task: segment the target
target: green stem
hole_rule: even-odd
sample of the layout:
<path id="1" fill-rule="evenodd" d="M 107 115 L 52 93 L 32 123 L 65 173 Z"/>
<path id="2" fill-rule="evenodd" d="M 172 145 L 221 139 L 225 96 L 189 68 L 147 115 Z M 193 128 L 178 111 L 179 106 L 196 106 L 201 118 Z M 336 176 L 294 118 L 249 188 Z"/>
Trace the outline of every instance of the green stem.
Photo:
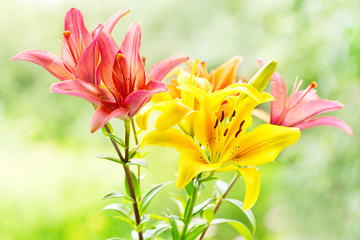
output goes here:
<path id="1" fill-rule="evenodd" d="M 214 210 L 214 213 L 215 215 L 221 205 L 222 204 L 222 200 L 226 197 L 229 192 L 234 185 L 237 180 L 240 176 L 239 172 L 238 174 L 237 172 L 236 174 L 233 178 L 229 184 L 229 185 L 227 189 L 223 195 L 221 196 L 220 197 L 216 206 Z M 200 240 L 202 240 L 204 237 L 209 227 L 209 225 L 202 233 L 199 239 Z"/>
<path id="2" fill-rule="evenodd" d="M 189 203 L 189 205 L 186 210 L 187 210 L 184 214 L 184 226 L 180 240 L 184 240 L 186 236 L 187 230 L 188 227 L 191 221 L 192 217 L 193 210 L 196 200 L 198 192 L 198 188 L 196 187 L 195 186 L 191 197 L 188 200 L 187 206 Z"/>
<path id="3" fill-rule="evenodd" d="M 136 130 L 136 126 L 133 118 L 131 118 L 131 124 L 133 131 L 134 138 L 136 146 L 137 144 L 138 146 L 139 142 L 137 136 Z M 137 169 L 137 173 L 139 185 L 140 187 L 140 178 L 141 172 L 141 168 L 138 164 Z M 140 201 L 140 197 L 139 195 L 139 199 Z"/>

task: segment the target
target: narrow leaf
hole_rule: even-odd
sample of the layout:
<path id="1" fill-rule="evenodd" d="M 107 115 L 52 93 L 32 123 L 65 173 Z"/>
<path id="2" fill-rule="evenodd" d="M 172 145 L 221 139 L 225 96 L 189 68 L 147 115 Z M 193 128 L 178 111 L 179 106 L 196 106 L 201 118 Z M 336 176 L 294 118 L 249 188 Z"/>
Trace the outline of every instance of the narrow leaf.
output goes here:
<path id="1" fill-rule="evenodd" d="M 210 198 L 208 199 L 203 202 L 199 204 L 194 207 L 192 215 L 194 216 L 195 215 L 201 211 L 210 204 L 216 201 L 216 199 L 214 198 Z"/>
<path id="2" fill-rule="evenodd" d="M 127 200 L 128 201 L 133 202 L 133 199 L 121 193 L 116 191 L 111 191 L 113 192 L 110 192 L 105 195 L 101 198 L 101 200 L 113 198 L 123 198 Z"/>
<path id="3" fill-rule="evenodd" d="M 128 165 L 136 165 L 141 166 L 145 168 L 148 168 L 147 162 L 143 159 L 139 158 L 135 158 L 131 159 L 128 163 L 125 164 Z"/>
<path id="4" fill-rule="evenodd" d="M 176 222 L 175 218 L 179 217 L 178 216 L 163 214 L 167 217 L 172 228 L 171 232 L 172 236 L 172 239 L 175 240 L 179 240 L 180 238 L 180 234 L 178 228 L 178 224 Z"/>
<path id="5" fill-rule="evenodd" d="M 141 221 L 136 228 L 137 233 L 138 232 L 143 231 L 147 223 L 147 221 L 148 223 L 150 219 L 149 215 L 145 214 L 145 216 L 144 214 Z"/>
<path id="6" fill-rule="evenodd" d="M 105 154 L 100 154 L 95 157 L 97 158 L 109 160 L 113 162 L 119 163 L 122 164 L 124 163 L 118 158 Z"/>
<path id="7" fill-rule="evenodd" d="M 233 227 L 237 232 L 243 236 L 245 240 L 253 240 L 253 237 L 249 229 L 242 223 L 238 221 L 230 219 L 218 218 L 219 219 L 215 219 L 210 223 L 212 224 L 216 224 L 227 223 Z"/>
<path id="8" fill-rule="evenodd" d="M 186 236 L 186 240 L 195 240 L 208 226 L 208 224 L 202 224 L 197 226 L 196 226 L 190 229 L 187 235 Z"/>
<path id="9" fill-rule="evenodd" d="M 255 217 L 251 210 L 249 209 L 245 211 L 243 209 L 243 202 L 242 202 L 239 200 L 230 198 L 226 198 L 222 200 L 230 203 L 235 206 L 243 212 L 246 216 L 248 220 L 251 223 L 253 235 L 255 233 L 256 229 L 256 222 Z"/>
<path id="10" fill-rule="evenodd" d="M 129 217 L 131 212 L 131 210 L 127 207 L 122 204 L 117 203 L 114 203 L 110 204 L 103 208 L 102 211 L 109 210 L 113 210 L 119 213 L 125 217 Z"/>
<path id="11" fill-rule="evenodd" d="M 172 182 L 167 182 L 169 183 L 165 183 L 157 185 L 153 187 L 146 192 L 142 198 L 140 208 L 140 213 L 141 215 L 145 213 L 149 205 L 152 200 L 156 195 L 159 191 Z"/>
<path id="12" fill-rule="evenodd" d="M 140 194 L 140 189 L 138 180 L 135 174 L 131 171 L 131 176 L 134 188 L 136 199 Z M 126 193 L 127 193 L 130 198 L 131 196 L 129 186 L 127 180 L 125 176 L 125 187 Z"/>

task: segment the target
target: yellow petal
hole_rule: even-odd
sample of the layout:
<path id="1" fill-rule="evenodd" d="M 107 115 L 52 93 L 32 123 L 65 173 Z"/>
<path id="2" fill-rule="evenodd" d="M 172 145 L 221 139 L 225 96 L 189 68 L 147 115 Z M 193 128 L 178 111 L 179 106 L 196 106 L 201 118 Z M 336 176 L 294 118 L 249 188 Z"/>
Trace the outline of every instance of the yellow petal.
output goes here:
<path id="1" fill-rule="evenodd" d="M 172 127 L 182 120 L 188 115 L 194 111 L 190 108 L 181 103 L 182 102 L 178 99 L 174 100 L 173 102 L 161 109 L 162 113 L 157 120 L 155 124 L 155 127 L 160 130 L 162 130 L 167 129 Z"/>
<path id="2" fill-rule="evenodd" d="M 188 149 L 192 149 L 202 154 L 203 154 L 203 152 L 199 145 L 196 144 L 191 137 L 183 134 L 180 130 L 176 129 L 168 129 L 166 130 L 156 130 L 149 133 L 145 136 L 141 142 L 140 147 L 143 148 L 145 147 L 157 145 L 165 147 L 170 147 L 175 149 L 180 152 L 181 152 Z"/>
<path id="3" fill-rule="evenodd" d="M 136 116 L 136 122 L 140 129 L 145 130 L 147 130 L 147 124 L 149 115 L 152 110 L 158 110 L 160 111 L 166 109 L 167 105 L 171 105 L 172 101 L 165 101 L 163 102 L 157 102 L 150 106 L 146 106 L 141 109 Z"/>
<path id="4" fill-rule="evenodd" d="M 183 92 L 189 93 L 189 94 L 193 96 L 201 103 L 208 99 L 208 94 L 203 90 L 194 86 L 188 85 L 179 85 L 177 88 Z"/>
<path id="5" fill-rule="evenodd" d="M 162 93 L 158 93 L 152 96 L 151 100 L 154 104 L 155 103 L 166 101 L 170 101 L 174 100 L 169 93 L 165 92 L 160 92 Z"/>
<path id="6" fill-rule="evenodd" d="M 204 78 L 198 77 L 199 78 L 195 78 L 196 83 L 196 87 L 200 88 L 205 91 L 205 92 L 209 94 L 212 90 L 212 86 L 208 80 Z"/>
<path id="7" fill-rule="evenodd" d="M 216 170 L 216 169 L 220 167 L 219 163 L 214 164 L 210 163 L 205 159 L 204 159 L 202 154 L 192 149 L 189 149 L 182 152 L 181 153 L 179 163 L 179 172 L 177 180 L 177 184 L 176 184 L 178 188 L 182 188 L 186 186 L 191 180 L 193 178 L 199 174 L 203 172 Z"/>
<path id="8" fill-rule="evenodd" d="M 244 203 L 243 208 L 245 211 L 249 209 L 254 205 L 258 198 L 260 189 L 260 175 L 258 171 L 255 167 L 250 167 L 248 168 L 238 168 L 238 169 L 244 178 L 246 187 Z"/>
<path id="9" fill-rule="evenodd" d="M 233 141 L 231 146 L 229 146 L 227 152 L 224 157 L 224 162 L 232 162 L 240 166 L 255 166 L 264 164 L 269 162 L 274 161 L 278 154 L 285 148 L 290 145 L 294 143 L 298 140 L 300 136 L 300 132 L 298 128 L 291 128 L 280 126 L 273 125 L 269 124 L 263 124 L 258 127 L 252 131 L 244 135 L 237 138 Z"/>

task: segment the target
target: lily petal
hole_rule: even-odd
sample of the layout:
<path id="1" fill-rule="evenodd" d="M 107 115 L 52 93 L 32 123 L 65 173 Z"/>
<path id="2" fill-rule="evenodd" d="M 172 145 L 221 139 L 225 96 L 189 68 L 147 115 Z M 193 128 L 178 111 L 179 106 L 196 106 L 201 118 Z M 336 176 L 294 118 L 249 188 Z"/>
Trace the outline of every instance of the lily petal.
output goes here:
<path id="1" fill-rule="evenodd" d="M 287 90 L 286 85 L 281 75 L 276 72 L 274 72 L 270 80 L 271 82 L 271 94 L 275 99 L 275 101 L 271 102 L 271 111 L 270 115 L 271 121 L 270 119 L 271 124 L 275 124 L 275 125 L 279 123 L 279 120 L 286 106 L 287 94 Z M 262 66 L 264 66 L 264 63 L 262 59 L 258 59 L 258 63 Z"/>
<path id="2" fill-rule="evenodd" d="M 138 90 L 133 92 L 124 99 L 124 105 L 130 110 L 129 115 L 130 117 L 136 114 L 140 109 L 147 101 L 151 96 L 155 94 L 160 92 L 164 92 L 167 90 L 166 85 L 165 83 L 150 81 L 148 85 L 142 90 Z"/>
<path id="3" fill-rule="evenodd" d="M 97 57 L 97 41 L 103 28 L 103 26 L 99 24 L 97 28 L 95 30 L 95 37 L 91 43 L 84 51 L 79 61 L 77 69 L 75 75 L 76 78 L 81 79 L 90 83 L 95 84 L 96 82 Z"/>
<path id="4" fill-rule="evenodd" d="M 162 109 L 162 113 L 157 120 L 155 124 L 155 127 L 160 130 L 162 130 L 167 129 L 172 127 L 182 120 L 191 113 L 194 112 L 192 109 L 183 104 L 182 104 L 180 99 L 176 99 L 165 107 L 166 108 Z"/>
<path id="5" fill-rule="evenodd" d="M 41 66 L 61 81 L 74 78 L 74 76 L 72 72 L 68 70 L 64 61 L 61 57 L 53 53 L 41 50 L 26 50 L 15 55 L 12 59 L 13 60 L 21 60 L 28 61 L 32 62 Z"/>
<path id="6" fill-rule="evenodd" d="M 179 168 L 179 173 L 176 184 L 177 188 L 182 188 L 186 186 L 191 180 L 193 178 L 202 172 L 208 171 L 212 171 L 217 169 L 221 166 L 220 163 L 212 164 L 213 163 L 208 163 L 199 152 L 192 149 L 189 149 L 184 151 L 180 153 Z"/>
<path id="7" fill-rule="evenodd" d="M 165 130 L 156 130 L 149 133 L 144 137 L 140 145 L 141 149 L 142 148 L 150 146 L 157 145 L 165 147 L 170 147 L 175 149 L 180 152 L 184 151 L 185 150 L 192 149 L 202 154 L 203 158 L 206 159 L 206 156 L 203 155 L 203 152 L 199 145 L 196 144 L 190 136 L 183 134 L 180 130 L 176 129 L 169 129 Z"/>
<path id="8" fill-rule="evenodd" d="M 180 64 L 188 60 L 190 58 L 182 54 L 178 54 L 178 55 L 171 56 L 157 63 L 150 68 L 147 74 L 147 81 L 162 81 L 165 76 L 166 76 L 168 72 Z"/>
<path id="9" fill-rule="evenodd" d="M 352 130 L 350 126 L 340 119 L 335 117 L 329 116 L 324 116 L 320 117 L 308 120 L 295 125 L 294 127 L 298 127 L 301 130 L 313 127 L 320 126 L 331 126 L 339 128 L 343 130 L 347 133 L 352 136 L 353 134 Z"/>
<path id="10" fill-rule="evenodd" d="M 67 49 L 78 49 L 77 54 L 80 56 L 85 48 L 89 45 L 92 39 L 90 34 L 86 28 L 84 24 L 83 17 L 79 9 L 75 8 L 70 8 L 72 9 L 68 10 L 65 16 L 65 24 L 64 31 L 69 31 L 71 35 L 71 41 L 66 41 L 65 36 L 64 38 L 62 48 L 62 54 L 63 58 L 70 62 L 72 58 L 69 53 Z"/>
<path id="11" fill-rule="evenodd" d="M 117 23 L 122 17 L 130 12 L 130 9 L 125 9 L 116 13 L 108 19 L 104 25 L 104 30 L 111 34 L 113 30 L 113 29 Z"/>
<path id="12" fill-rule="evenodd" d="M 267 124 L 263 124 L 250 132 L 245 134 L 241 137 L 237 138 L 228 149 L 223 158 L 224 164 L 232 162 L 233 163 L 240 166 L 253 166 L 262 165 L 269 162 L 274 161 L 277 156 L 283 149 L 297 141 L 300 137 L 300 132 L 298 128 L 292 128 Z"/>
<path id="13" fill-rule="evenodd" d="M 246 186 L 245 198 L 243 208 L 244 212 L 245 211 L 251 208 L 256 202 L 258 198 L 260 190 L 260 175 L 258 171 L 255 167 L 251 167 L 247 168 L 238 168 L 238 169 L 244 178 Z"/>
<path id="14" fill-rule="evenodd" d="M 103 126 L 110 120 L 113 118 L 117 117 L 123 120 L 125 120 L 129 119 L 128 114 L 129 110 L 124 108 L 118 108 L 114 110 L 114 109 L 106 107 L 100 105 L 95 112 L 91 121 L 91 133 L 92 133 L 96 131 Z"/>
<path id="15" fill-rule="evenodd" d="M 235 56 L 230 59 L 215 69 L 215 70 L 211 71 L 209 79 L 212 83 L 213 87 L 212 91 L 216 91 L 224 88 L 234 83 L 236 79 L 236 72 L 240 65 L 243 59 L 243 58 L 239 56 Z"/>
<path id="16" fill-rule="evenodd" d="M 319 100 L 314 100 L 310 101 L 300 104 L 297 105 L 288 111 L 282 123 L 283 126 L 293 126 L 301 122 L 311 118 L 320 114 L 341 109 L 343 106 L 340 102 L 323 99 L 317 99 Z"/>
<path id="17" fill-rule="evenodd" d="M 96 105 L 104 104 L 105 105 L 114 107 L 116 106 L 116 102 L 110 92 L 103 88 L 98 86 L 79 79 L 74 79 L 72 80 L 68 80 L 52 84 L 49 91 L 56 93 L 74 96 L 82 98 Z"/>

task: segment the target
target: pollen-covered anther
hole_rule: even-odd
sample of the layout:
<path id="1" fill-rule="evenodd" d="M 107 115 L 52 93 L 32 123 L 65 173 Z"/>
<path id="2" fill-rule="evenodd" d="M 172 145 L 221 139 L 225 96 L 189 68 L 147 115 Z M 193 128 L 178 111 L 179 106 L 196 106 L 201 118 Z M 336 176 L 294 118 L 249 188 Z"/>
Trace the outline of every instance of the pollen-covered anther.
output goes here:
<path id="1" fill-rule="evenodd" d="M 116 58 L 119 62 L 120 60 L 121 59 L 126 57 L 122 54 L 120 53 L 119 53 L 116 55 Z"/>
<path id="2" fill-rule="evenodd" d="M 235 116 L 236 112 L 235 110 L 234 110 L 232 115 L 230 119 L 230 120 Z"/>
<path id="3" fill-rule="evenodd" d="M 224 119 L 224 111 L 222 111 L 221 116 L 220 122 L 222 122 Z"/>
<path id="4" fill-rule="evenodd" d="M 64 37 L 67 38 L 70 36 L 71 32 L 69 31 L 64 31 L 63 34 Z"/>
<path id="5" fill-rule="evenodd" d="M 237 137 L 240 133 L 242 130 L 240 129 L 236 132 L 235 137 L 236 139 Z"/>
<path id="6" fill-rule="evenodd" d="M 224 138 L 226 136 L 228 132 L 228 128 L 227 128 L 224 133 Z"/>
<path id="7" fill-rule="evenodd" d="M 317 83 L 314 81 L 312 81 L 311 84 L 311 88 L 316 88 L 317 87 Z"/>
<path id="8" fill-rule="evenodd" d="M 217 118 L 215 124 L 214 129 L 217 127 L 219 120 Z"/>

